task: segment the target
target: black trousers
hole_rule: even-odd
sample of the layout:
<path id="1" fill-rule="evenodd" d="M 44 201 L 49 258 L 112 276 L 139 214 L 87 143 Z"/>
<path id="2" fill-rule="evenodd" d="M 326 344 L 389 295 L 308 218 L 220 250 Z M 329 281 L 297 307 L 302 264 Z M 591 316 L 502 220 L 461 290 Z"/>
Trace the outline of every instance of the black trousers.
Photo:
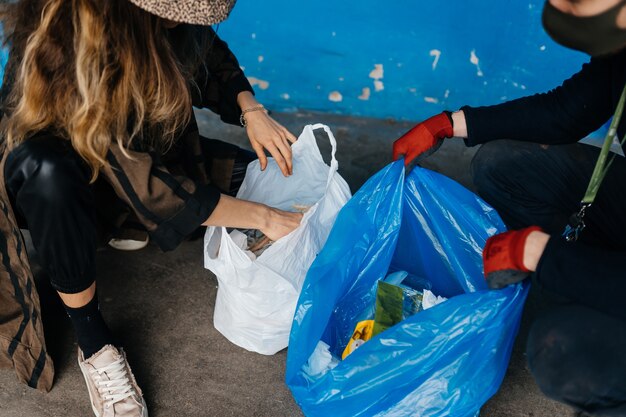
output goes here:
<path id="1" fill-rule="evenodd" d="M 626 322 L 620 318 L 580 304 L 567 301 L 551 306 L 551 311 L 538 318 L 532 325 L 527 346 L 529 366 L 539 386 L 546 395 L 584 411 L 605 416 L 626 416 Z M 509 228 L 516 229 L 538 224 L 554 237 L 562 232 L 571 214 L 577 210 L 590 178 L 599 153 L 597 148 L 582 144 L 551 146 L 503 140 L 488 143 L 481 148 L 472 162 L 472 174 L 479 194 L 497 210 Z M 626 250 L 626 160 L 619 156 L 601 187 L 596 202 L 586 216 L 587 227 L 581 237 L 581 241 L 590 246 L 614 250 Z M 567 279 L 594 281 L 594 276 L 578 274 L 574 270 Z"/>
<path id="2" fill-rule="evenodd" d="M 60 292 L 71 294 L 83 291 L 91 286 L 96 276 L 95 256 L 98 243 L 106 232 L 109 213 L 103 212 L 98 207 L 111 207 L 111 203 L 102 204 L 97 201 L 104 199 L 116 199 L 115 193 L 102 178 L 90 185 L 90 170 L 68 141 L 51 136 L 35 136 L 22 143 L 8 154 L 5 169 L 5 185 L 20 227 L 29 230 L 42 267 L 46 272 L 54 289 Z M 230 189 L 223 192 L 235 195 L 243 180 L 248 163 L 257 157 L 251 152 L 239 149 L 236 156 L 231 177 Z M 212 147 L 232 146 L 219 141 L 202 139 L 203 153 L 210 155 Z"/>

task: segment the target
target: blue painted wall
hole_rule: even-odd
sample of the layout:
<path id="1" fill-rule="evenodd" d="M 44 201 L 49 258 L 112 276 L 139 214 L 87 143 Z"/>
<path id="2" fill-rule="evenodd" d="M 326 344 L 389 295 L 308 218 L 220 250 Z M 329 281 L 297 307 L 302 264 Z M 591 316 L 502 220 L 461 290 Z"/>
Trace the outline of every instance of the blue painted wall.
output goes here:
<path id="1" fill-rule="evenodd" d="M 274 110 L 306 109 L 345 114 L 411 120 L 420 120 L 444 109 L 455 109 L 464 104 L 491 104 L 552 88 L 577 71 L 587 57 L 561 47 L 550 40 L 541 27 L 541 10 L 544 0 L 431 0 L 349 1 L 321 0 L 315 1 L 239 0 L 229 19 L 220 25 L 218 32 L 234 50 L 247 74 L 253 81 L 260 100 Z"/>
<path id="2" fill-rule="evenodd" d="M 4 68 L 7 62 L 8 58 L 8 48 L 6 48 L 2 47 L 2 43 L 4 42 L 4 38 L 3 27 L 1 23 L 0 26 L 0 86 L 2 85 L 4 74 Z"/>
<path id="3" fill-rule="evenodd" d="M 218 34 L 230 44 L 253 83 L 261 101 L 274 110 L 288 111 L 303 109 L 352 115 L 411 120 L 421 120 L 444 109 L 456 109 L 465 104 L 476 105 L 491 104 L 552 88 L 577 71 L 587 57 L 559 46 L 550 40 L 541 27 L 541 10 L 544 0 L 392 0 L 385 3 L 371 0 L 351 1 L 321 0 L 313 1 L 239 0 L 229 19 L 218 27 Z M 6 57 L 3 50 L 0 54 L 0 69 Z"/>

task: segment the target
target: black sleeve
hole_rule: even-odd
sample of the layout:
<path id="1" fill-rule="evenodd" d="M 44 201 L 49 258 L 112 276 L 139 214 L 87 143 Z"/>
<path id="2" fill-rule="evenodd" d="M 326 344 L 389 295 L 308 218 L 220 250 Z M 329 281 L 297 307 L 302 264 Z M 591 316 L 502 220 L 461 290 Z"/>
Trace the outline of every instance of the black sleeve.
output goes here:
<path id="1" fill-rule="evenodd" d="M 612 115 L 614 109 L 612 105 L 611 72 L 613 57 L 608 58 L 592 58 L 590 63 L 583 65 L 582 70 L 567 80 L 560 86 L 548 92 L 522 98 L 497 105 L 482 107 L 463 107 L 466 119 L 468 131 L 467 145 L 472 146 L 499 139 L 510 139 L 548 144 L 574 143 L 601 127 Z"/>
<path id="2" fill-rule="evenodd" d="M 549 241 L 537 269 L 535 276 L 539 284 L 551 291 L 603 312 L 626 320 L 626 252 L 620 251 L 611 251 L 590 246 L 580 243 L 568 243 L 559 238 L 552 237 Z"/>
<path id="3" fill-rule="evenodd" d="M 208 108 L 219 115 L 224 122 L 238 125 L 241 111 L 237 103 L 237 95 L 244 90 L 254 93 L 250 84 L 243 72 L 236 57 L 225 42 L 221 40 L 210 27 L 209 46 L 204 66 L 199 71 L 196 81 L 200 95 L 194 98 L 194 106 Z"/>

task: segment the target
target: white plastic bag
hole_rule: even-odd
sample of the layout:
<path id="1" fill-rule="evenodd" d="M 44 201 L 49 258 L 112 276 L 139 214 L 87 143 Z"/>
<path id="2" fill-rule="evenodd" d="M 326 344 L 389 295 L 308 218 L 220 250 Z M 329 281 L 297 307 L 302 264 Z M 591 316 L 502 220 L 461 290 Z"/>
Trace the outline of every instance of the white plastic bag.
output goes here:
<path id="1" fill-rule="evenodd" d="M 241 199 L 258 202 L 287 211 L 294 211 L 301 206 L 312 206 L 304 215 L 301 225 L 290 234 L 275 242 L 254 261 L 233 240 L 224 227 L 208 227 L 204 241 L 204 265 L 218 277 L 218 288 L 214 314 L 214 324 L 216 329 L 232 342 L 248 350 L 268 355 L 276 353 L 287 346 L 296 304 L 307 271 L 316 256 L 324 245 L 339 211 L 351 196 L 347 182 L 337 173 L 336 141 L 328 126 L 317 124 L 306 126 L 296 143 L 292 146 L 293 162 L 293 176 L 284 177 L 275 161 L 270 157 L 265 171 L 260 171 L 258 159 L 248 166 L 245 178 L 237 196 Z M 320 128 L 325 130 L 332 146 L 332 158 L 330 168 L 323 160 L 315 139 L 313 131 Z"/>

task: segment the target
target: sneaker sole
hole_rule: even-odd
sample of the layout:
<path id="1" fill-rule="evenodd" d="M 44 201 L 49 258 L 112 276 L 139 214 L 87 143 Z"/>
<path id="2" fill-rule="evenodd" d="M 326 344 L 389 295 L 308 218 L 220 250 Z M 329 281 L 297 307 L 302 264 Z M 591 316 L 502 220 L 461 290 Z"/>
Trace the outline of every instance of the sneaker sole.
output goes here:
<path id="1" fill-rule="evenodd" d="M 111 239 L 108 243 L 108 245 L 115 249 L 123 251 L 134 251 L 142 249 L 146 247 L 149 242 L 149 237 L 144 241 L 140 241 L 128 239 Z"/>

